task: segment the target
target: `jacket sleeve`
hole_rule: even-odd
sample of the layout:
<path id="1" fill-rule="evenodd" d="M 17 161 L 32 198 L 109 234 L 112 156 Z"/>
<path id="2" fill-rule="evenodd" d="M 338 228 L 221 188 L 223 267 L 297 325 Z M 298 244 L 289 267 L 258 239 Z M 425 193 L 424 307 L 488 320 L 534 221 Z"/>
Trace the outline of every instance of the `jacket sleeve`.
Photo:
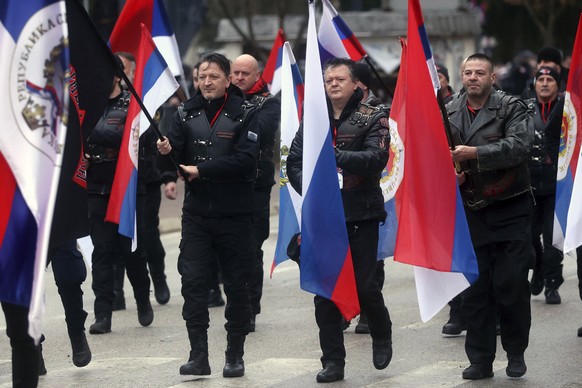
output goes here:
<path id="1" fill-rule="evenodd" d="M 256 121 L 257 117 L 254 107 L 250 112 L 248 112 L 238 137 L 236 146 L 233 154 L 206 161 L 198 166 L 199 173 L 201 178 L 236 178 L 254 173 L 256 166 L 259 148 L 259 135 L 256 129 L 257 125 Z"/>
<path id="2" fill-rule="evenodd" d="M 291 186 L 295 189 L 297 193 L 302 194 L 302 159 L 303 147 L 302 143 L 303 139 L 303 124 L 302 122 L 292 142 L 290 149 L 289 154 L 286 161 L 287 175 L 291 184 Z"/>
<path id="3" fill-rule="evenodd" d="M 390 138 L 386 113 L 382 112 L 375 116 L 368 132 L 366 133 L 361 150 L 343 150 L 336 148 L 335 154 L 337 166 L 350 173 L 361 176 L 374 176 L 382 172 L 388 163 Z"/>
<path id="4" fill-rule="evenodd" d="M 261 138 L 261 142 L 264 144 L 273 144 L 280 122 L 281 111 L 280 102 L 277 98 L 273 97 L 265 101 L 263 105 L 257 114 L 257 125 Z"/>
<path id="5" fill-rule="evenodd" d="M 533 142 L 534 130 L 532 113 L 522 100 L 517 99 L 508 105 L 510 107 L 505 125 L 504 131 L 505 136 L 497 141 L 487 145 L 477 146 L 477 150 L 478 168 L 485 171 L 490 170 L 503 169 L 513 167 L 519 164 L 525 160 Z"/>

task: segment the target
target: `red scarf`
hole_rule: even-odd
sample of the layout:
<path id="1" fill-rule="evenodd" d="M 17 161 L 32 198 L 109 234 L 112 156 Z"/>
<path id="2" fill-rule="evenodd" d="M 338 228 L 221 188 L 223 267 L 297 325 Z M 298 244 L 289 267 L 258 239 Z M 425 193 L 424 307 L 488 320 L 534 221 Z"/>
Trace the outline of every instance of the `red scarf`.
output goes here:
<path id="1" fill-rule="evenodd" d="M 261 78 L 259 78 L 259 80 L 244 94 L 249 95 L 256 94 L 263 90 L 267 85 L 265 81 Z"/>

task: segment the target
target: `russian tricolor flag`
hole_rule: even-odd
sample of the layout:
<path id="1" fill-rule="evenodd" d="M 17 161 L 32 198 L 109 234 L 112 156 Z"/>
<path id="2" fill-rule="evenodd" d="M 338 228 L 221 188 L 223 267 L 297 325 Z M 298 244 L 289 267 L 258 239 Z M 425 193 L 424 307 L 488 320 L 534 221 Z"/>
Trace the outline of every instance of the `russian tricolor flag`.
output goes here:
<path id="1" fill-rule="evenodd" d="M 278 32 L 262 74 L 262 78 L 268 85 L 269 90 L 274 96 L 281 91 L 281 85 L 282 81 L 281 79 L 283 52 L 283 46 L 286 40 L 283 30 L 280 28 Z"/>
<path id="2" fill-rule="evenodd" d="M 175 36 L 165 10 L 163 0 L 127 0 L 115 25 L 110 37 L 110 46 L 113 52 L 121 51 L 130 52 L 137 58 L 140 41 L 140 24 L 144 24 L 150 33 L 157 47 L 174 76 L 179 76 L 184 77 L 181 58 Z"/>
<path id="3" fill-rule="evenodd" d="M 113 185 L 105 220 L 119 224 L 119 233 L 135 240 L 136 208 L 139 138 L 149 128 L 149 122 L 145 114 L 141 109 L 136 99 L 132 98 L 129 107 Z M 146 27 L 142 23 L 141 28 L 141 40 L 138 55 L 136 59 L 136 69 L 134 83 L 135 90 L 142 100 L 147 111 L 155 112 L 176 90 L 179 86 L 151 37 Z"/>
<path id="4" fill-rule="evenodd" d="M 301 261 L 300 282 L 303 289 L 329 299 L 334 302 L 344 317 L 349 320 L 359 313 L 359 305 L 341 195 L 339 186 L 335 156 L 333 149 L 318 45 L 317 41 L 313 2 L 310 2 L 305 71 L 305 97 L 303 127 L 303 155 L 302 192 L 303 200 L 301 226 L 302 237 L 301 246 Z"/>
<path id="5" fill-rule="evenodd" d="M 398 227 L 394 257 L 395 261 L 414 265 L 418 299 L 422 321 L 426 321 L 433 317 L 446 303 L 478 278 L 478 267 L 458 186 L 441 115 L 435 95 L 434 86 L 429 69 L 432 62 L 432 56 L 418 0 L 409 0 L 408 35 L 408 46 L 403 42 L 402 60 L 390 117 L 391 124 L 399 133 L 403 146 L 403 178 L 396 194 L 398 221 Z"/>
<path id="6" fill-rule="evenodd" d="M 566 253 L 582 245 L 582 190 L 582 180 L 577 172 L 581 167 L 582 160 L 580 156 L 582 137 L 582 16 L 581 15 L 576 36 L 566 91 L 562 124 L 562 131 L 560 139 L 557 177 L 553 244 Z"/>
<path id="7" fill-rule="evenodd" d="M 325 63 L 329 59 L 334 57 L 339 58 L 349 58 L 355 61 L 362 59 L 367 54 L 363 47 L 350 29 L 340 16 L 329 0 L 322 0 L 323 7 L 323 11 L 320 22 L 318 37 L 320 48 L 321 63 Z"/>
<path id="8" fill-rule="evenodd" d="M 286 161 L 293 138 L 298 129 L 301 118 L 301 110 L 303 106 L 304 90 L 303 81 L 289 42 L 285 42 L 283 48 L 281 75 L 281 124 L 280 203 L 278 236 L 274 259 L 271 270 L 271 274 L 276 266 L 287 259 L 287 246 L 293 235 L 300 231 L 302 198 L 289 183 L 286 167 Z"/>

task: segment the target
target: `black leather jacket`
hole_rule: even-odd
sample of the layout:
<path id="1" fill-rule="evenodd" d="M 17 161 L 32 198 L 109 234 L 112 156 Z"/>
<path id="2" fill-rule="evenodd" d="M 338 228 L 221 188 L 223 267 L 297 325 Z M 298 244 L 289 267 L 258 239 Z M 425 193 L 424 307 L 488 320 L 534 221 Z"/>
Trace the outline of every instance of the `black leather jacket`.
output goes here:
<path id="1" fill-rule="evenodd" d="M 265 86 L 258 93 L 252 94 L 247 94 L 248 101 L 256 107 L 258 130 L 260 134 L 260 146 L 255 187 L 258 190 L 269 190 L 275 184 L 274 175 L 274 164 L 272 160 L 274 153 L 275 139 L 277 131 L 279 127 L 281 111 L 280 100 L 274 97 Z"/>
<path id="2" fill-rule="evenodd" d="M 341 190 L 344 210 L 347 222 L 377 219 L 383 221 L 386 217 L 383 198 L 379 183 L 382 170 L 386 167 L 388 160 L 388 149 L 390 141 L 387 113 L 383 107 L 376 107 L 360 102 L 363 94 L 358 88 L 349 101 L 335 125 L 337 129 L 335 151 L 337 167 L 343 169 L 343 186 Z M 301 194 L 303 137 L 303 125 L 302 123 L 292 143 L 287 160 L 287 171 L 292 187 Z M 330 106 L 327 112 L 332 112 Z M 334 124 L 332 117 L 329 121 Z"/>
<path id="3" fill-rule="evenodd" d="M 176 112 L 174 125 L 170 129 L 168 135 L 179 164 L 198 166 L 200 177 L 190 182 L 184 202 L 184 212 L 208 216 L 234 215 L 253 212 L 254 203 L 254 181 L 259 145 L 259 136 L 256 132 L 256 118 L 254 106 L 244 100 L 244 96 L 238 87 L 231 85 L 228 90 L 228 98 L 212 129 L 203 109 L 208 102 L 199 94 L 184 102 Z"/>
<path id="4" fill-rule="evenodd" d="M 555 193 L 556 187 L 558 152 L 561 133 L 562 120 L 564 104 L 563 96 L 558 96 L 555 100 L 543 107 L 550 112 L 543 112 L 540 104 L 536 98 L 525 101 L 526 103 L 533 112 L 533 118 L 535 134 L 528 161 L 528 166 L 530 170 L 531 182 L 534 189 L 534 194 L 539 195 L 545 195 Z M 547 115 L 545 122 L 542 114 Z"/>
<path id="5" fill-rule="evenodd" d="M 109 100 L 102 116 L 86 140 L 85 145 L 85 153 L 89 163 L 87 173 L 87 192 L 90 194 L 98 194 L 105 195 L 110 194 L 115 173 L 119 151 L 121 145 L 130 98 L 130 92 L 124 91 L 117 96 Z"/>
<path id="6" fill-rule="evenodd" d="M 472 123 L 467 110 L 467 94 L 456 94 L 446 106 L 448 112 L 455 145 L 477 146 L 477 159 L 465 161 L 461 164 L 467 178 L 465 182 L 460 188 L 465 205 L 474 210 L 485 207 L 492 202 L 509 198 L 531 190 L 529 172 L 527 166 L 527 156 L 533 140 L 533 125 L 531 113 L 523 101 L 493 89 L 489 98 Z"/>

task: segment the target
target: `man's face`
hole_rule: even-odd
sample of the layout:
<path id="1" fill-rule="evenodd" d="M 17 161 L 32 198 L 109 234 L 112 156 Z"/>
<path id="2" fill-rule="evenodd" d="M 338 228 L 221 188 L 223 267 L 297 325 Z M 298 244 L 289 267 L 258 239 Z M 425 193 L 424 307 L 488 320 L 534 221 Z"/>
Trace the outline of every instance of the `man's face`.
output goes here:
<path id="1" fill-rule="evenodd" d="M 491 91 L 493 83 L 495 82 L 495 75 L 492 70 L 491 66 L 487 61 L 477 60 L 466 61 L 462 70 L 462 83 L 466 91 L 468 96 L 472 97 L 479 98 L 489 95 Z"/>
<path id="2" fill-rule="evenodd" d="M 226 90 L 230 85 L 230 75 L 226 76 L 222 69 L 215 63 L 207 62 L 203 62 L 200 66 L 198 75 L 199 83 L 199 87 L 204 98 L 208 100 L 214 100 L 220 98 L 225 94 Z"/>
<path id="3" fill-rule="evenodd" d="M 543 102 L 548 102 L 554 100 L 558 93 L 559 86 L 555 79 L 551 76 L 547 75 L 542 75 L 536 78 L 535 87 L 536 94 L 539 100 Z"/>
<path id="4" fill-rule="evenodd" d="M 324 78 L 326 92 L 332 103 L 332 104 L 345 105 L 357 88 L 357 84 L 352 79 L 348 67 L 344 65 L 340 65 L 338 66 L 329 68 L 325 71 Z"/>
<path id="5" fill-rule="evenodd" d="M 245 93 L 251 89 L 260 78 L 260 73 L 258 69 L 252 61 L 240 60 L 236 60 L 233 64 L 231 69 L 232 75 L 232 82 L 238 87 Z"/>
<path id="6" fill-rule="evenodd" d="M 198 69 L 196 68 L 195 67 L 192 71 L 192 78 L 193 86 L 195 91 L 198 90 L 199 86 Z"/>
<path id="7" fill-rule="evenodd" d="M 119 57 L 121 60 L 124 66 L 124 72 L 130 81 L 131 82 L 133 83 L 134 79 L 135 67 L 136 66 L 135 62 L 131 61 L 124 57 L 120 55 Z"/>
<path id="8" fill-rule="evenodd" d="M 449 84 L 449 83 L 446 78 L 443 74 L 439 72 L 438 75 L 440 85 L 441 89 L 442 90 L 446 90 Z"/>

